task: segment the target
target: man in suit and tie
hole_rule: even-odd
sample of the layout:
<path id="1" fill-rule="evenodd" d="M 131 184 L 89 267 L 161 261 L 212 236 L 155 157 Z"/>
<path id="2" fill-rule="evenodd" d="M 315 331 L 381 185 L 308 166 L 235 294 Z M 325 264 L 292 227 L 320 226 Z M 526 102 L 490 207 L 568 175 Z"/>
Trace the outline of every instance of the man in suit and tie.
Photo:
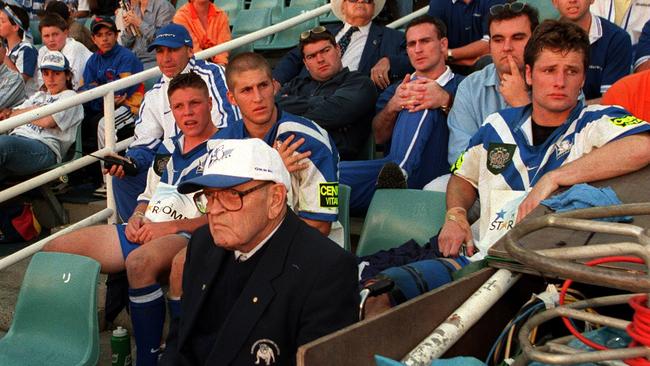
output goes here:
<path id="1" fill-rule="evenodd" d="M 182 314 L 179 320 L 172 323 L 165 351 L 159 365 L 247 365 L 256 364 L 291 365 L 296 363 L 295 354 L 299 346 L 357 321 L 358 294 L 356 261 L 354 257 L 299 219 L 287 206 L 287 192 L 290 188 L 290 176 L 279 153 L 262 140 L 253 138 L 241 140 L 221 140 L 215 143 L 207 158 L 202 176 L 187 181 L 178 188 L 180 192 L 199 192 L 193 196 L 197 207 L 207 212 L 208 225 L 197 230 L 189 243 L 183 278 Z"/>
<path id="2" fill-rule="evenodd" d="M 386 0 L 331 0 L 332 12 L 344 23 L 327 27 L 329 31 L 333 34 L 342 51 L 342 63 L 352 71 L 357 71 L 371 78 L 378 88 L 384 89 L 392 82 L 403 79 L 406 74 L 412 71 L 406 52 L 405 36 L 400 32 L 375 23 L 372 20 L 380 13 Z M 297 76 L 306 76 L 301 50 L 297 47 L 285 55 L 276 66 L 272 76 L 283 85 Z"/>

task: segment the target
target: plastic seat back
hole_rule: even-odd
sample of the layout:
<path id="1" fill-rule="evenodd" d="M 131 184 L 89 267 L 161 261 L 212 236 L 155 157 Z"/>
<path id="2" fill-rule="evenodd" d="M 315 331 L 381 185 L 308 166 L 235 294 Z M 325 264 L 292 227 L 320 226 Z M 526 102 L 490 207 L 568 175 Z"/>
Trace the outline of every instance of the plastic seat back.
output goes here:
<path id="1" fill-rule="evenodd" d="M 271 8 L 260 8 L 258 9 L 248 9 L 239 11 L 236 18 L 233 23 L 232 34 L 233 39 L 243 36 L 271 25 Z M 268 44 L 270 41 L 270 36 L 257 40 L 254 44 Z"/>
<path id="2" fill-rule="evenodd" d="M 444 193 L 409 189 L 381 189 L 376 191 L 370 204 L 365 220 L 356 253 L 359 256 L 374 254 L 378 251 L 394 248 L 413 238 L 420 245 L 427 242 L 432 236 L 436 235 L 444 223 L 446 209 Z"/>
<path id="3" fill-rule="evenodd" d="M 261 44 L 255 43 L 255 50 L 276 50 L 292 48 L 298 45 L 301 33 L 318 25 L 318 21 L 314 18 L 285 30 L 281 31 L 274 35 L 272 41 L 267 44 Z M 293 18 L 310 9 L 302 6 L 298 7 L 291 6 L 284 9 L 281 18 L 278 22 Z"/>
<path id="4" fill-rule="evenodd" d="M 34 45 L 41 45 L 42 43 L 42 37 L 39 28 L 39 20 L 33 20 L 31 21 L 30 22 L 29 31 L 31 32 L 33 39 Z"/>
<path id="5" fill-rule="evenodd" d="M 344 247 L 347 251 L 351 251 L 350 236 L 350 225 L 349 206 L 351 187 L 347 185 L 343 184 L 339 184 L 338 199 L 339 199 L 338 216 L 338 220 L 343 227 L 344 233 Z"/>
<path id="6" fill-rule="evenodd" d="M 99 338 L 97 304 L 97 286 L 100 267 L 99 263 L 89 258 L 71 254 L 42 252 L 34 255 L 25 275 L 19 295 L 12 324 L 6 336 L 0 340 L 0 365 L 96 365 L 99 358 Z"/>

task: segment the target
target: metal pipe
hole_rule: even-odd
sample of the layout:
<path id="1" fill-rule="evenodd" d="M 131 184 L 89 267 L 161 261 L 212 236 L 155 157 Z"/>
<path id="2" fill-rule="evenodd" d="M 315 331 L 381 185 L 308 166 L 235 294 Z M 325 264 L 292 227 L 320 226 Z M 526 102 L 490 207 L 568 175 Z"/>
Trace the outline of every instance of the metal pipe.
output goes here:
<path id="1" fill-rule="evenodd" d="M 49 236 L 18 251 L 10 255 L 0 259 L 0 271 L 32 255 L 41 250 L 46 243 L 53 239 L 78 229 L 84 227 L 96 224 L 104 221 L 113 214 L 113 210 L 106 208 L 96 213 Z"/>
<path id="2" fill-rule="evenodd" d="M 522 247 L 518 243 L 522 238 L 531 233 L 546 227 L 578 228 L 591 231 L 605 232 L 613 228 L 611 223 L 593 221 L 587 224 L 583 220 L 577 221 L 565 219 L 590 219 L 595 218 L 628 215 L 645 215 L 650 214 L 650 204 L 644 203 L 592 208 L 559 214 L 553 214 L 521 222 L 507 233 L 503 238 L 506 250 L 513 258 L 526 265 L 546 273 L 583 282 L 641 292 L 650 292 L 650 273 L 643 275 L 639 275 L 616 270 L 598 267 L 590 267 L 564 260 L 559 260 Z M 624 225 L 620 228 L 614 228 L 615 233 L 635 237 L 640 243 L 635 250 L 617 252 L 621 254 L 629 253 L 646 258 L 650 255 L 650 239 L 643 228 L 632 228 L 632 225 Z M 606 253 L 613 251 L 612 244 L 588 246 L 586 250 L 591 251 L 591 257 L 599 257 L 601 252 Z M 640 251 L 644 251 L 645 255 L 639 255 Z M 615 250 L 622 249 L 620 244 L 616 244 L 619 248 Z M 576 248 L 571 252 L 578 252 Z M 557 251 L 549 253 L 556 254 Z"/>
<path id="3" fill-rule="evenodd" d="M 98 159 L 88 155 L 69 162 L 63 165 L 39 175 L 33 178 L 8 188 L 0 192 L 0 202 L 3 202 L 42 185 L 43 184 L 56 179 L 59 177 L 93 163 L 98 160 Z M 124 150 L 133 141 L 133 137 L 119 142 L 116 146 L 117 151 Z M 102 157 L 108 152 L 110 151 L 107 147 L 94 152 L 93 154 Z"/>
<path id="4" fill-rule="evenodd" d="M 394 21 L 386 25 L 386 27 L 394 29 L 400 28 L 402 26 L 406 24 L 412 20 L 418 17 L 427 13 L 429 9 L 429 5 L 427 5 L 415 11 L 414 12 Z"/>
<path id="5" fill-rule="evenodd" d="M 525 356 L 529 360 L 552 364 L 559 364 L 564 365 L 580 363 L 605 361 L 627 359 L 637 357 L 646 357 L 650 356 L 650 349 L 643 347 L 639 347 L 591 352 L 585 352 L 567 355 L 561 355 L 544 352 L 541 348 L 535 347 L 530 343 L 529 335 L 533 328 L 551 319 L 569 314 L 572 316 L 576 316 L 571 310 L 615 305 L 627 303 L 631 297 L 639 295 L 640 294 L 627 294 L 623 295 L 616 295 L 584 300 L 569 304 L 537 314 L 524 323 L 518 335 L 519 342 Z M 611 318 L 595 315 L 602 318 L 606 321 L 610 321 Z M 619 326 L 623 323 L 617 324 L 615 321 L 613 324 Z M 583 314 L 580 318 L 587 318 Z"/>
<path id="6" fill-rule="evenodd" d="M 494 305 L 521 276 L 504 269 L 500 269 L 491 277 L 455 311 L 428 336 L 401 360 L 408 366 L 420 366 L 429 365 L 431 361 L 440 357 L 454 344 Z"/>

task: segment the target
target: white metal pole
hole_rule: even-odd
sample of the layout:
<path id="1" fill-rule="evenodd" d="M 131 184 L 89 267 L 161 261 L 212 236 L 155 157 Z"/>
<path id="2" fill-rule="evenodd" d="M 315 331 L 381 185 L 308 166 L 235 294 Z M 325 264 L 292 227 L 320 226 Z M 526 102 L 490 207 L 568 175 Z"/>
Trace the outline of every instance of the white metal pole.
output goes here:
<path id="1" fill-rule="evenodd" d="M 114 93 L 113 89 L 104 96 L 104 127 L 105 147 L 114 152 L 115 148 L 115 142 L 116 138 L 115 133 L 115 114 Z M 107 204 L 107 208 L 112 209 L 114 213 L 109 219 L 109 223 L 113 224 L 117 222 L 116 204 L 113 192 L 113 180 L 111 176 L 107 174 L 105 178 L 106 182 Z"/>
<path id="2" fill-rule="evenodd" d="M 409 366 L 428 366 L 435 359 L 440 357 L 453 345 L 494 305 L 521 276 L 504 269 L 499 270 L 489 279 L 455 311 L 415 348 L 403 358 L 402 362 Z"/>

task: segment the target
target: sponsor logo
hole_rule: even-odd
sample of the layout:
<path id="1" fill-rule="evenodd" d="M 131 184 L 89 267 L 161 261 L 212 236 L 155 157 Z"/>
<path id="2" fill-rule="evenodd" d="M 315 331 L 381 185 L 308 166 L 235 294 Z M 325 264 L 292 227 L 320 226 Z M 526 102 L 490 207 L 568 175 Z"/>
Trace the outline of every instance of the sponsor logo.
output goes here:
<path id="1" fill-rule="evenodd" d="M 167 165 L 172 155 L 168 154 L 156 154 L 153 165 L 154 172 L 159 176 L 163 176 L 161 175 L 166 171 Z"/>
<path id="2" fill-rule="evenodd" d="M 255 342 L 251 348 L 250 354 L 254 356 L 255 360 L 254 364 L 257 365 L 269 366 L 272 364 L 276 363 L 276 355 L 279 356 L 280 354 L 280 350 L 276 343 L 269 339 L 260 339 Z"/>
<path id="3" fill-rule="evenodd" d="M 512 162 L 512 158 L 516 149 L 516 145 L 512 144 L 494 143 L 490 143 L 488 148 L 487 157 L 487 169 L 492 173 L 496 175 L 500 174 Z"/>
<path id="4" fill-rule="evenodd" d="M 461 168 L 462 165 L 464 161 L 464 156 L 465 152 L 463 152 L 452 166 L 450 170 L 451 170 L 451 173 L 453 173 Z"/>
<path id="5" fill-rule="evenodd" d="M 327 208 L 331 208 L 338 207 L 338 195 L 339 187 L 338 182 L 331 182 L 326 183 L 319 183 L 319 187 L 320 207 Z"/>
<path id="6" fill-rule="evenodd" d="M 214 149 L 209 152 L 209 155 L 207 161 L 206 166 L 209 166 L 215 163 L 228 158 L 232 155 L 232 151 L 235 149 L 229 149 L 225 150 L 224 145 L 219 145 Z"/>
<path id="7" fill-rule="evenodd" d="M 626 127 L 639 124 L 644 122 L 644 121 L 631 115 L 627 115 L 629 116 L 625 116 L 616 118 L 610 118 L 610 122 L 615 125 L 621 127 Z"/>
<path id="8" fill-rule="evenodd" d="M 515 219 L 512 215 L 508 215 L 512 217 L 506 218 L 506 211 L 502 209 L 496 213 L 495 219 L 491 221 L 488 231 L 492 231 L 505 230 L 503 229 L 509 230 L 513 228 L 515 223 Z"/>

